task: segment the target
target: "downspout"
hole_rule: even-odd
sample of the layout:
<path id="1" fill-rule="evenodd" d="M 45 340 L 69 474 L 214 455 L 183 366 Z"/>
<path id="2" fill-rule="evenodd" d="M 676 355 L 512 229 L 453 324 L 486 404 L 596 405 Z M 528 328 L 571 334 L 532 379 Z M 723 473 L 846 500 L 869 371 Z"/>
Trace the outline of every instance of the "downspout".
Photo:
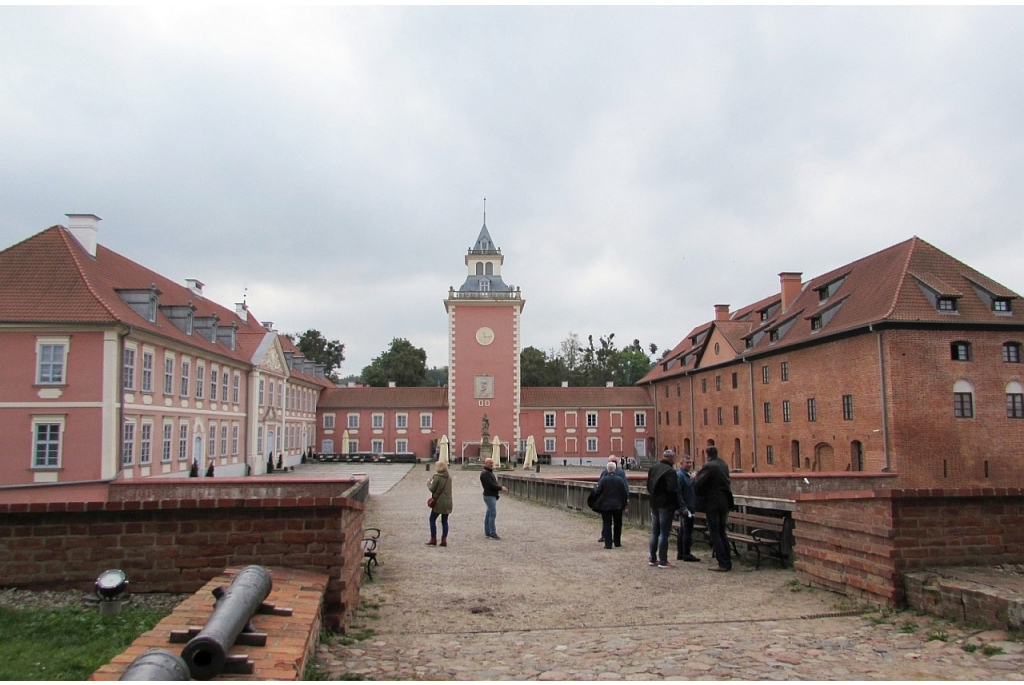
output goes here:
<path id="1" fill-rule="evenodd" d="M 755 403 L 755 391 L 754 378 L 751 361 L 747 359 L 749 381 L 750 386 L 751 426 L 752 448 L 751 473 L 757 472 L 757 456 L 758 452 L 757 435 L 757 418 L 758 414 Z"/>
<path id="2" fill-rule="evenodd" d="M 688 374 L 687 376 L 689 383 L 690 415 L 691 439 L 690 457 L 695 457 L 696 449 L 696 434 L 695 411 L 695 407 L 693 387 L 693 376 Z"/>
<path id="3" fill-rule="evenodd" d="M 891 469 L 890 452 L 890 439 L 888 421 L 889 409 L 888 411 L 887 392 L 886 373 L 884 357 L 884 348 L 882 340 L 882 331 L 877 331 L 879 365 L 881 397 L 883 445 L 885 461 L 884 471 L 889 473 Z M 869 323 L 869 331 L 874 332 L 873 325 Z"/>

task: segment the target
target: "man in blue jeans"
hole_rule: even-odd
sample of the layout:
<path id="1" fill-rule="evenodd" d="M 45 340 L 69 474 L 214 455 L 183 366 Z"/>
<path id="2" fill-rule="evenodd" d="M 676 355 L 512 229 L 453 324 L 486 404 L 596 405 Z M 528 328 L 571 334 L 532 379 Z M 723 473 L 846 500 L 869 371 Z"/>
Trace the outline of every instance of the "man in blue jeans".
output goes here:
<path id="1" fill-rule="evenodd" d="M 674 466 L 676 454 L 672 449 L 666 449 L 660 461 L 648 470 L 647 485 L 652 513 L 652 528 L 649 551 L 649 565 L 667 569 L 675 566 L 667 560 L 669 538 L 675 511 L 679 509 L 680 504 L 678 482 Z"/>
<path id="2" fill-rule="evenodd" d="M 487 509 L 485 514 L 484 525 L 485 536 L 490 539 L 501 540 L 496 531 L 496 504 L 501 492 L 507 492 L 507 488 L 499 484 L 493 471 L 494 463 L 493 459 L 487 458 L 484 462 L 484 468 L 480 475 L 480 479 L 483 489 L 483 498 Z"/>

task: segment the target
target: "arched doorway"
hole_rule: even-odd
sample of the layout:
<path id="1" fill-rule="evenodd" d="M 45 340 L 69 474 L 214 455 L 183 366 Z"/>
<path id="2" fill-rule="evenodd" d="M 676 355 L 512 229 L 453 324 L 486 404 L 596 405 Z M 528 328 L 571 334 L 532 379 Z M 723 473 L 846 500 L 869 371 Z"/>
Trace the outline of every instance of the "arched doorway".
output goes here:
<path id="1" fill-rule="evenodd" d="M 827 472 L 831 472 L 836 470 L 834 450 L 830 444 L 826 443 L 821 443 L 815 447 L 815 457 L 812 466 L 812 471 Z"/>
<path id="2" fill-rule="evenodd" d="M 862 443 L 859 441 L 855 440 L 851 442 L 851 456 L 850 467 L 851 471 L 860 472 L 864 471 L 864 459 Z"/>

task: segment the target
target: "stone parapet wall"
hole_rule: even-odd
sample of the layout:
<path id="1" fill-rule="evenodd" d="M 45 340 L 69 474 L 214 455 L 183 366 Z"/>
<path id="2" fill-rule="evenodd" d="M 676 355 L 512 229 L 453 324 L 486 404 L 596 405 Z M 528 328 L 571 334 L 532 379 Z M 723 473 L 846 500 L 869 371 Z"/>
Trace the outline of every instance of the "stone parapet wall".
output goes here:
<path id="1" fill-rule="evenodd" d="M 832 473 L 806 472 L 797 474 L 731 473 L 732 490 L 734 494 L 769 498 L 792 499 L 801 494 L 825 492 L 843 492 L 867 490 L 881 490 L 895 487 L 898 483 L 898 473 Z"/>
<path id="2" fill-rule="evenodd" d="M 362 536 L 367 480 L 354 481 L 337 497 L 304 496 L 299 485 L 289 497 L 259 497 L 262 484 L 253 482 L 253 492 L 235 484 L 235 497 L 203 499 L 126 499 L 119 501 L 0 505 L 0 575 L 5 585 L 29 588 L 72 587 L 91 591 L 96 577 L 107 568 L 120 568 L 126 572 L 133 592 L 194 592 L 228 567 L 256 564 L 319 572 L 328 576 L 324 611 L 327 624 L 344 626 L 356 608 L 362 572 Z"/>
<path id="3" fill-rule="evenodd" d="M 795 514 L 796 571 L 803 582 L 878 604 L 895 605 L 906 600 L 904 581 L 905 573 L 933 567 L 1009 563 L 1021 563 L 1024 559 L 1024 488 L 974 488 L 970 489 L 914 489 L 849 492 L 831 492 L 798 495 Z"/>

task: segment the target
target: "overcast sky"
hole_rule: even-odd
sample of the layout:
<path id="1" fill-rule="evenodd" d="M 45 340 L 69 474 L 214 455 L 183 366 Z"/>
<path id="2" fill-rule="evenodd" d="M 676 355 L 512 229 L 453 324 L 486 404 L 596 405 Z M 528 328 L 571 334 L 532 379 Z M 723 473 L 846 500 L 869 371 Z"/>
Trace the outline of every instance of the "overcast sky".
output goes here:
<path id="1" fill-rule="evenodd" d="M 571 332 L 672 347 L 720 303 L 737 308 L 778 291 L 781 270 L 815 276 L 916 235 L 1019 293 L 1024 291 L 1024 8 L 537 8 L 363 8 L 171 10 L 1 7 L 0 12 L 0 250 L 80 212 L 100 215 L 100 243 L 172 279 L 199 278 L 208 296 L 229 308 L 246 292 L 251 311 L 284 333 L 316 328 L 347 346 L 341 376 L 359 372 L 397 336 L 427 350 L 429 367 L 447 365 L 445 296 L 466 277 L 465 255 L 479 233 L 486 196 L 488 230 L 505 257 L 502 277 L 525 297 L 522 344 L 551 351 Z"/>

